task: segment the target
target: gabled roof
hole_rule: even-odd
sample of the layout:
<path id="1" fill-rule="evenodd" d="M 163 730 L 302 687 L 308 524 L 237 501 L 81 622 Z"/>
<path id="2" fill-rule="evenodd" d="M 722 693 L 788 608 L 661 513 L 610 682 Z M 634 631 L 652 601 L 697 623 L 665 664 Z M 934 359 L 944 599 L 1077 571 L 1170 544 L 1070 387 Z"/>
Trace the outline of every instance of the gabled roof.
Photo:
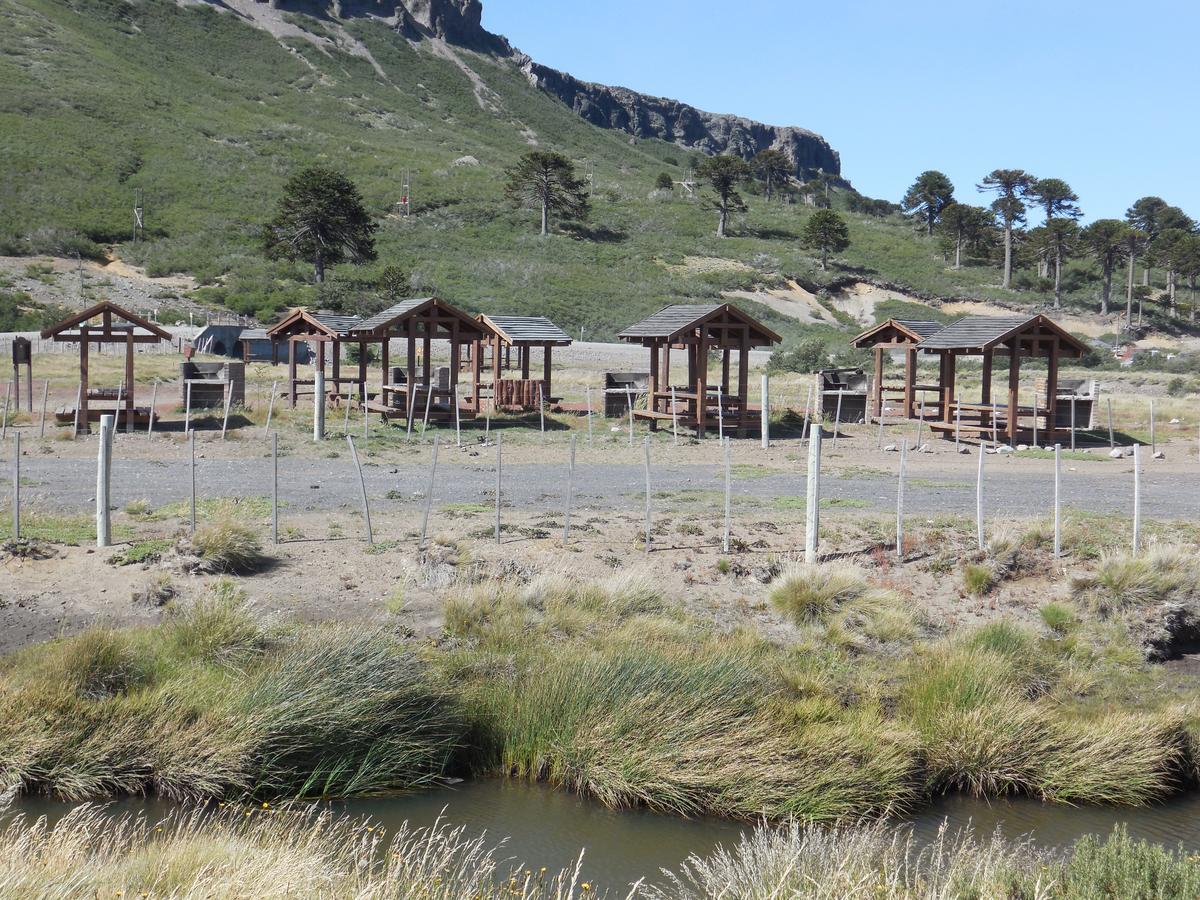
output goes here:
<path id="1" fill-rule="evenodd" d="M 1029 316 L 967 316 L 952 323 L 918 344 L 919 349 L 930 351 L 952 350 L 981 352 L 1009 342 L 1026 334 L 1035 334 L 1044 331 L 1054 332 L 1063 343 L 1070 355 L 1081 356 L 1088 351 L 1088 346 L 1043 315 Z"/>
<path id="2" fill-rule="evenodd" d="M 562 346 L 570 345 L 572 341 L 569 335 L 549 319 L 541 316 L 493 316 L 480 314 L 477 318 L 492 327 L 506 344 L 552 344 Z"/>
<path id="3" fill-rule="evenodd" d="M 893 333 L 908 342 L 916 343 L 935 334 L 943 328 L 942 324 L 931 321 L 899 319 L 891 318 L 861 333 L 851 341 L 851 345 L 857 347 L 869 347 L 882 342 Z"/>
<path id="4" fill-rule="evenodd" d="M 360 324 L 361 320 L 358 316 L 324 313 L 312 313 L 305 309 L 297 307 L 290 310 L 279 322 L 267 329 L 267 336 L 273 338 L 286 334 L 303 334 L 322 335 L 331 339 L 344 338 Z"/>
<path id="5" fill-rule="evenodd" d="M 40 335 L 45 340 L 72 330 L 99 316 L 103 316 L 109 321 L 115 318 L 127 322 L 126 326 L 116 326 L 124 330 L 132 329 L 136 332 L 139 328 L 142 332 L 169 342 L 173 340 L 173 336 L 160 326 L 109 301 L 103 301 L 42 330 Z"/>
<path id="6" fill-rule="evenodd" d="M 458 319 L 465 326 L 468 333 L 473 335 L 482 331 L 491 332 L 491 328 L 438 297 L 429 297 L 404 300 L 360 322 L 355 329 L 358 333 L 369 332 L 376 333 L 383 332 L 411 317 L 421 315 L 432 307 L 439 313 Z"/>
<path id="7" fill-rule="evenodd" d="M 751 332 L 752 344 L 760 345 L 780 342 L 783 338 L 731 304 L 675 304 L 667 307 L 619 333 L 621 339 L 635 342 L 647 338 L 655 338 L 671 340 L 704 324 L 725 317 L 733 318 L 740 324 L 748 326 Z M 757 341 L 753 332 L 757 332 Z"/>

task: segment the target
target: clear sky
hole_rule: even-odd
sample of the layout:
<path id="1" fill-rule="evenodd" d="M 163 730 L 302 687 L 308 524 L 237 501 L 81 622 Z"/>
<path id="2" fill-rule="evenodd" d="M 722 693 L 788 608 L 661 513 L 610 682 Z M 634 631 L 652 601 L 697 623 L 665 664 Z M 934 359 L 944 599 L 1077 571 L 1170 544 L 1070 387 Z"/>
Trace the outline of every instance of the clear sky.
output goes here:
<path id="1" fill-rule="evenodd" d="M 1121 216 L 1134 198 L 1155 193 L 1200 219 L 1200 0 L 826 0 L 822 3 L 759 0 L 484 0 L 484 24 L 542 63 L 585 79 L 678 99 L 709 111 L 734 113 L 776 125 L 799 125 L 822 134 L 841 155 L 843 173 L 863 194 L 898 201 L 917 173 L 931 167 L 949 174 L 961 201 L 983 203 L 973 185 L 994 168 L 1023 168 L 1039 177 L 1063 177 L 1079 194 L 1086 219 Z"/>

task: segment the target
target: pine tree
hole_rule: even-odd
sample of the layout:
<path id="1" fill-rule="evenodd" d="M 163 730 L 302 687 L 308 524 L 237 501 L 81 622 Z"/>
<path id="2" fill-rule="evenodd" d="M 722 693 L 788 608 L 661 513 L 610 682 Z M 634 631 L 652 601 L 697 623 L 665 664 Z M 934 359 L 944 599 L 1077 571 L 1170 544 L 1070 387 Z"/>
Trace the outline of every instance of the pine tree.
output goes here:
<path id="1" fill-rule="evenodd" d="M 378 226 L 370 218 L 357 187 L 342 174 L 324 167 L 316 166 L 299 171 L 287 181 L 275 218 L 262 227 L 261 242 L 269 258 L 311 261 L 313 265 L 315 282 L 324 282 L 326 267 L 348 261 L 358 264 L 376 259 L 373 234 Z"/>
<path id="2" fill-rule="evenodd" d="M 772 199 L 776 186 L 785 184 L 794 172 L 795 167 L 790 158 L 783 152 L 776 148 L 769 148 L 758 152 L 751 162 L 751 168 L 756 178 L 765 184 L 765 195 L 768 202 Z"/>
<path id="3" fill-rule="evenodd" d="M 920 174 L 906 193 L 902 201 L 902 206 L 906 212 L 923 221 L 927 235 L 931 236 L 944 210 L 954 202 L 954 187 L 947 175 L 935 170 L 929 170 Z"/>
<path id="4" fill-rule="evenodd" d="M 744 211 L 746 206 L 737 188 L 750 175 L 750 169 L 746 162 L 739 157 L 726 155 L 705 158 L 697 167 L 696 175 L 700 180 L 708 184 L 716 195 L 715 201 L 710 201 L 711 206 L 717 209 L 719 215 L 718 219 L 717 236 L 726 237 L 729 210 Z"/>
<path id="5" fill-rule="evenodd" d="M 1102 286 L 1101 315 L 1107 315 L 1110 300 L 1113 272 L 1118 262 L 1126 252 L 1129 226 L 1125 223 L 1115 219 L 1099 219 L 1088 225 L 1082 232 L 1082 241 L 1101 268 L 1103 282 Z"/>
<path id="6" fill-rule="evenodd" d="M 506 171 L 505 193 L 517 207 L 540 209 L 540 235 L 548 236 L 551 213 L 556 214 L 568 219 L 586 219 L 589 207 L 585 181 L 576 176 L 573 164 L 562 154 L 552 151 L 532 151 L 522 156 L 518 163 Z"/>
<path id="7" fill-rule="evenodd" d="M 985 236 L 992 224 L 992 217 L 988 210 L 982 208 L 954 202 L 943 209 L 937 229 L 946 239 L 954 254 L 954 269 L 961 269 L 963 251 L 971 247 L 977 247 Z"/>
<path id="8" fill-rule="evenodd" d="M 802 240 L 806 246 L 820 251 L 822 270 L 828 270 L 828 254 L 843 252 L 850 244 L 849 232 L 846 224 L 840 215 L 831 209 L 822 209 L 813 213 L 806 223 L 802 232 Z"/>
<path id="9" fill-rule="evenodd" d="M 976 188 L 982 192 L 995 194 L 996 198 L 991 205 L 992 211 L 1001 222 L 1004 230 L 1004 257 L 1002 287 L 1007 288 L 1011 287 L 1013 250 L 1013 234 L 1015 227 L 1024 223 L 1026 210 L 1024 201 L 1035 181 L 1033 176 L 1021 169 L 997 169 L 988 174 Z"/>

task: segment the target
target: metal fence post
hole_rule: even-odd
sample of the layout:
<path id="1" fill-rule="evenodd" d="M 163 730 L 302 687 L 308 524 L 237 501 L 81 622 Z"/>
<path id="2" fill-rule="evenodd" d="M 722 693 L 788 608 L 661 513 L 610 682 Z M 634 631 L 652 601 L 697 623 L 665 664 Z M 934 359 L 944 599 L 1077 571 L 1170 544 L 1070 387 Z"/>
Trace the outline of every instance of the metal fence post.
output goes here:
<path id="1" fill-rule="evenodd" d="M 896 558 L 901 561 L 904 556 L 904 499 L 907 451 L 907 441 L 903 441 L 901 446 L 898 479 L 896 517 Z"/>
<path id="2" fill-rule="evenodd" d="M 425 547 L 427 536 L 427 528 L 432 506 L 440 441 L 440 435 L 435 435 L 432 450 L 431 466 L 424 510 L 422 520 L 419 546 L 420 550 Z"/>
<path id="3" fill-rule="evenodd" d="M 102 415 L 100 421 L 100 437 L 98 450 L 96 495 L 95 499 L 96 535 L 97 548 L 105 548 L 111 545 L 110 491 L 111 481 L 111 464 L 112 444 L 111 435 L 115 427 L 115 417 L 110 415 Z"/>
<path id="4" fill-rule="evenodd" d="M 373 535 L 368 498 L 364 475 L 354 442 L 353 436 L 346 435 L 347 440 L 360 483 L 361 499 L 367 535 L 367 545 L 373 545 Z"/>
<path id="5" fill-rule="evenodd" d="M 576 450 L 576 435 L 572 434 L 570 440 L 564 517 L 563 538 L 563 547 L 568 546 L 569 537 L 573 496 L 573 484 Z"/>

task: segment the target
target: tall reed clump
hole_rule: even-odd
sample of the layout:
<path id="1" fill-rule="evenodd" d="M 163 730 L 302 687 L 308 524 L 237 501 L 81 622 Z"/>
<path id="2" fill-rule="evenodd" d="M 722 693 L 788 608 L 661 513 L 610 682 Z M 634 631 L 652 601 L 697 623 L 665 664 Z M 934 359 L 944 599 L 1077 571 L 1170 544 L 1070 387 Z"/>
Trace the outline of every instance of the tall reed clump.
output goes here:
<path id="1" fill-rule="evenodd" d="M 421 898 L 425 900 L 460 900 L 465 897 L 556 900 L 595 895 L 582 887 L 577 868 L 549 874 L 526 872 L 481 838 L 468 838 L 462 829 L 439 823 L 428 829 L 403 827 L 390 838 L 368 821 L 338 818 L 317 810 L 232 808 L 216 813 L 203 810 L 175 814 L 162 823 L 131 817 L 112 818 L 96 807 L 82 806 L 52 828 L 43 820 L 31 822 L 19 817 L 0 830 L 0 896 L 17 898 L 132 897 L 190 900 L 219 897 Z"/>
<path id="2" fill-rule="evenodd" d="M 1093 719 L 1074 718 L 1041 700 L 1055 680 L 1055 661 L 1045 655 L 1033 631 L 1007 623 L 996 623 L 958 640 L 931 649 L 911 661 L 904 677 L 899 710 L 920 734 L 930 793 L 960 790 L 977 795 L 1029 794 L 1051 801 L 1143 805 L 1160 799 L 1180 789 L 1190 755 L 1184 721 L 1169 714 L 1112 713 Z"/>
<path id="3" fill-rule="evenodd" d="M 770 598 L 777 610 L 800 627 L 820 630 L 822 636 L 841 646 L 852 647 L 912 640 L 918 631 L 914 617 L 893 592 L 873 586 L 861 571 L 827 563 L 815 565 L 802 564 L 788 567 L 774 583 Z"/>
<path id="4" fill-rule="evenodd" d="M 714 814 L 740 818 L 797 816 L 826 821 L 908 807 L 917 798 L 917 757 L 910 740 L 879 720 L 852 714 L 794 729 L 780 710 L 783 700 L 779 683 L 746 652 L 708 647 L 692 650 L 629 642 L 603 648 L 548 654 L 527 663 L 509 679 L 482 678 L 464 694 L 482 769 L 549 782 L 617 807 L 638 805 L 680 815 Z"/>
<path id="5" fill-rule="evenodd" d="M 1104 554 L 1096 573 L 1073 579 L 1072 590 L 1075 599 L 1098 615 L 1107 617 L 1150 605 L 1169 601 L 1182 602 L 1200 602 L 1200 562 L 1192 551 L 1177 546 L 1155 545 L 1148 552 L 1135 556 L 1124 554 Z"/>
<path id="6" fill-rule="evenodd" d="M 253 615 L 239 595 L 225 588 L 196 606 L 180 609 L 155 628 L 92 632 L 36 647 L 5 660 L 0 668 L 0 782 L 73 799 L 151 792 L 178 799 L 200 799 L 252 793 L 263 796 L 334 796 L 424 785 L 442 774 L 463 733 L 450 702 L 415 654 L 387 633 L 344 628 L 307 629 L 293 634 L 271 629 Z"/>
<path id="7" fill-rule="evenodd" d="M 260 537 L 253 528 L 227 515 L 201 525 L 189 542 L 188 548 L 199 560 L 201 566 L 211 572 L 246 575 L 256 572 L 270 561 L 263 549 Z"/>

